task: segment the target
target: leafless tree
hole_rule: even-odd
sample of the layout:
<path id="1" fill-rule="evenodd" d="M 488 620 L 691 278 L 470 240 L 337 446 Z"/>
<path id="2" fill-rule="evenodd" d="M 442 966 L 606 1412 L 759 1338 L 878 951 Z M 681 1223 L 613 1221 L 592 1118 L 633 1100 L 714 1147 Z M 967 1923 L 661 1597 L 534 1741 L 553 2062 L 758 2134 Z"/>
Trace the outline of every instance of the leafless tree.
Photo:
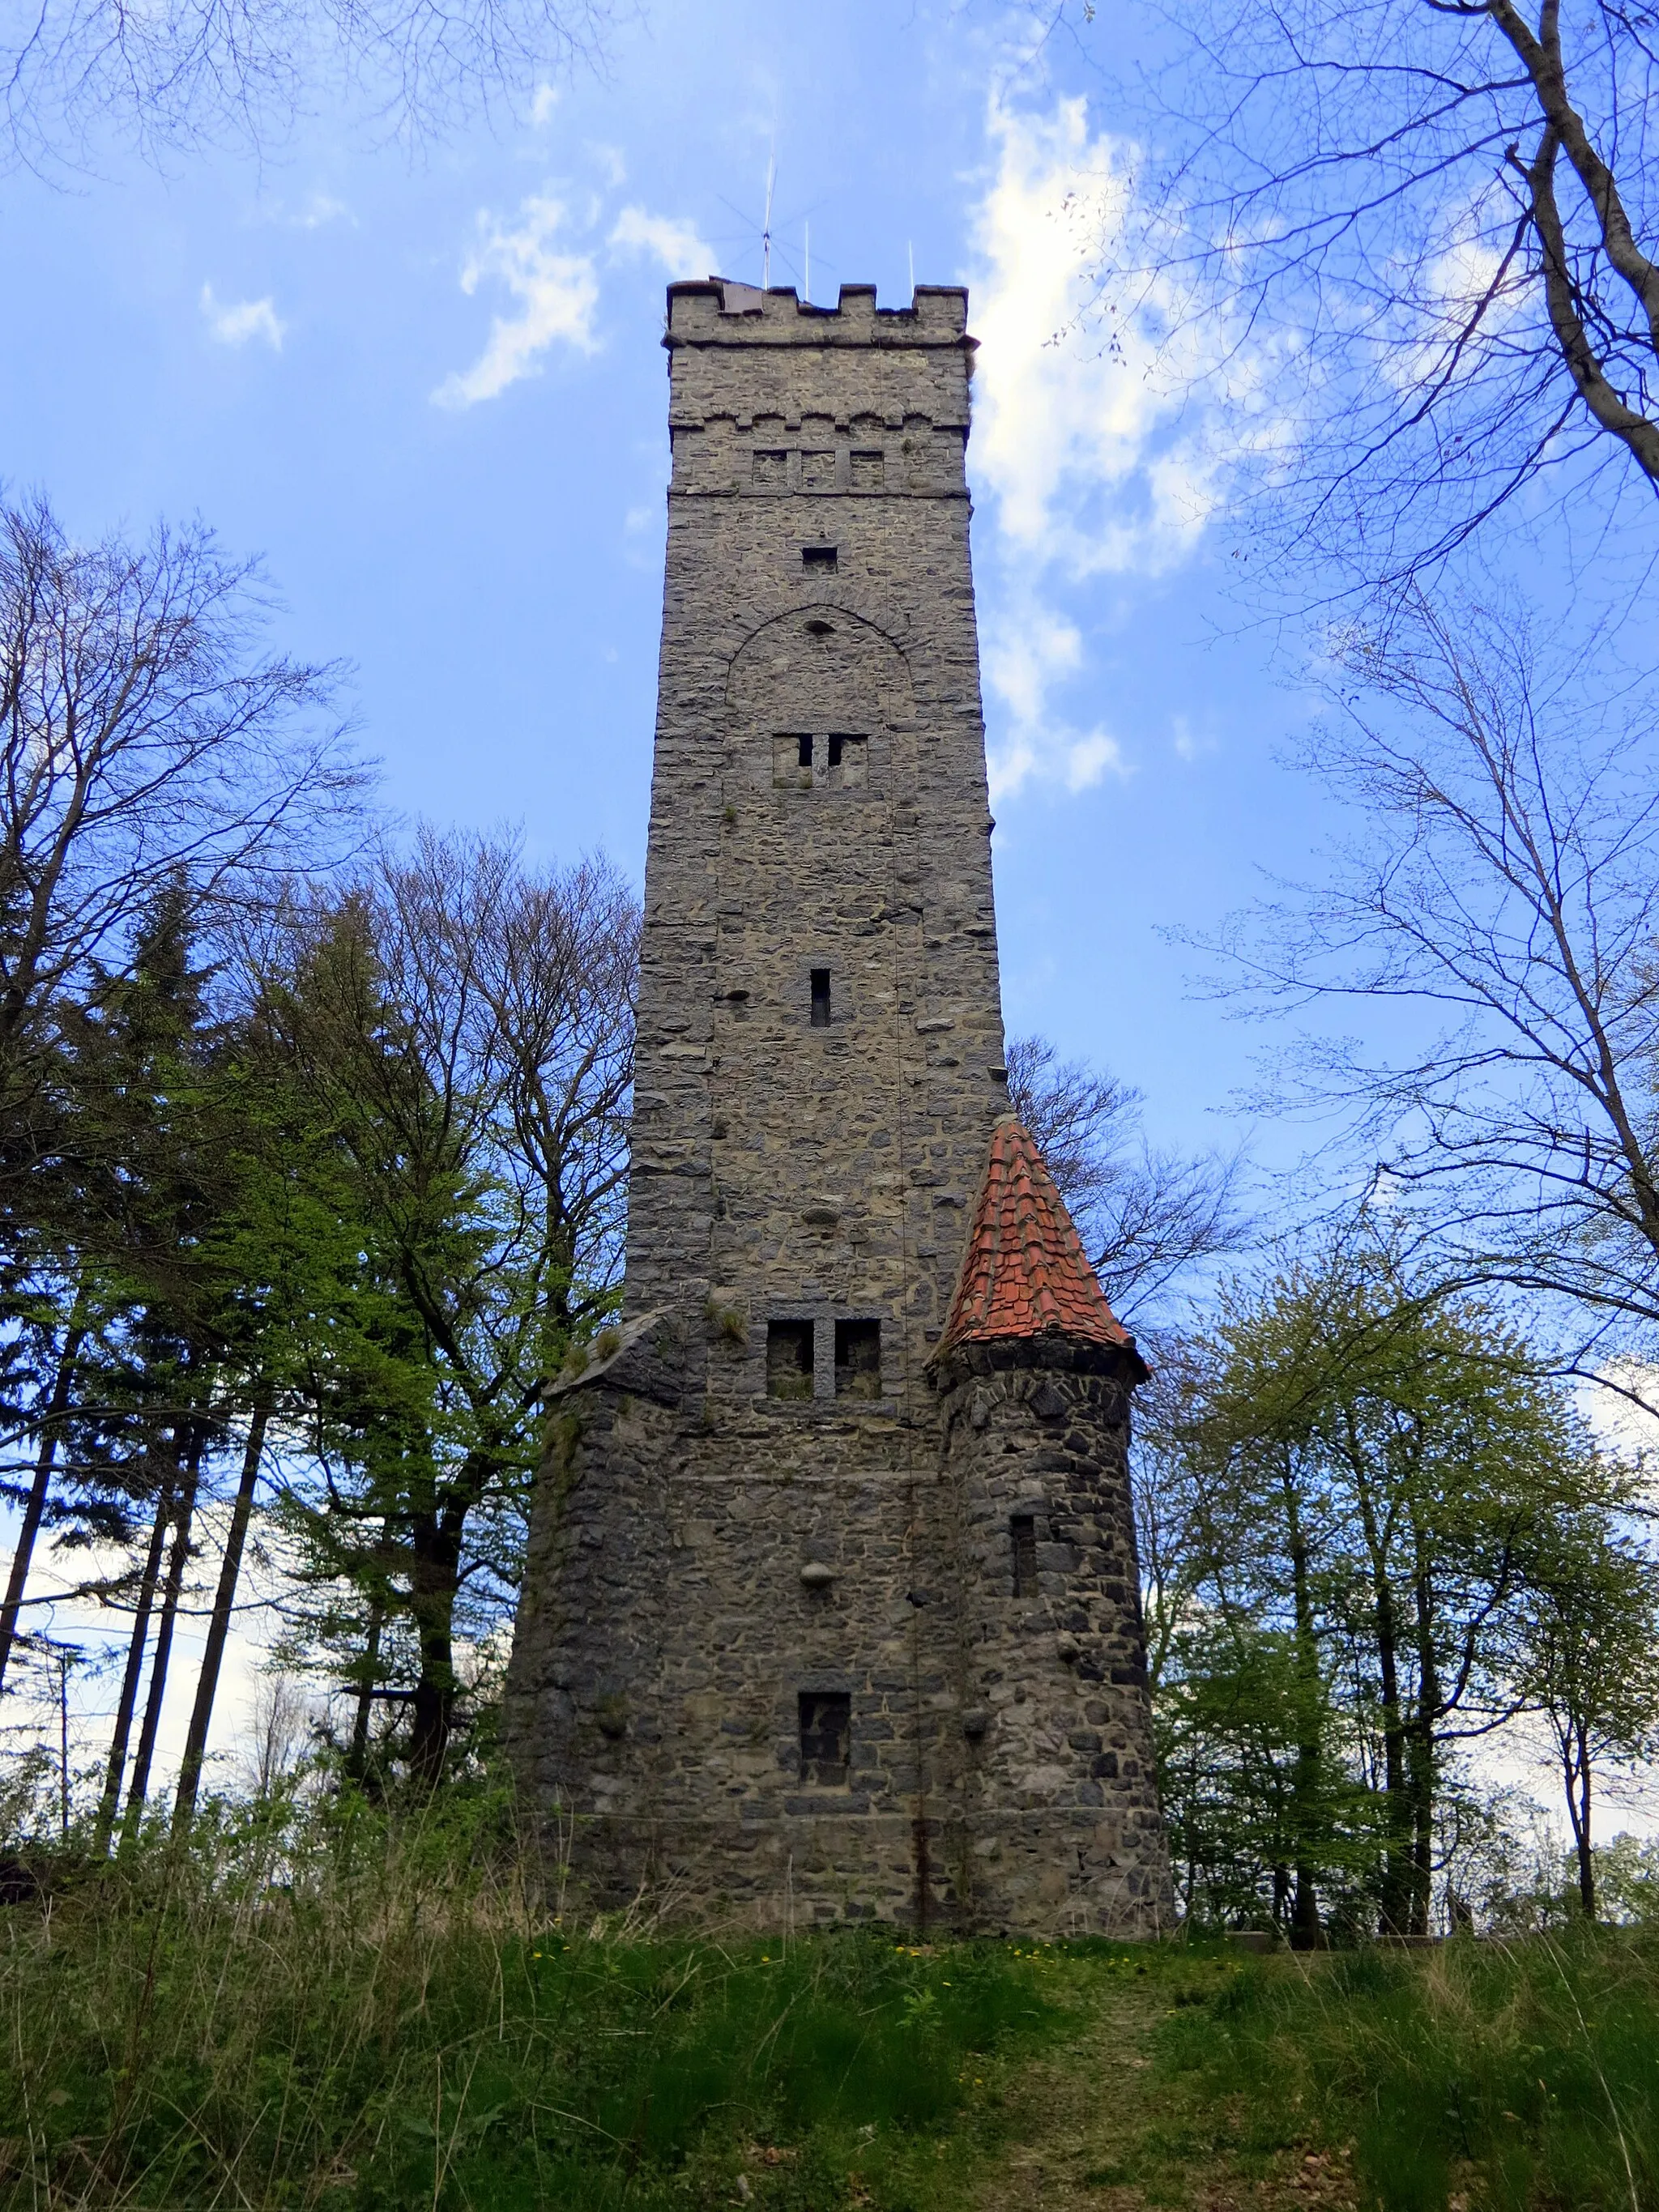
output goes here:
<path id="1" fill-rule="evenodd" d="M 1659 490 L 1659 149 L 1654 132 L 1659 23 L 1647 7 L 1610 0 L 1152 0 L 1155 64 L 1140 123 L 1152 149 L 1139 183 L 1151 227 L 1107 253 L 1111 309 L 1152 315 L 1190 340 L 1194 317 L 1213 318 L 1207 357 L 1285 529 L 1264 540 L 1255 511 L 1249 537 L 1348 563 L 1361 579 L 1394 584 L 1431 569 L 1549 471 L 1565 496 Z"/>
<path id="2" fill-rule="evenodd" d="M 428 137 L 474 113 L 521 99 L 539 82 L 601 58 L 604 40 L 618 10 L 611 0 L 461 0 L 461 5 L 392 5 L 390 0 L 177 0 L 165 7 L 138 6 L 131 0 L 14 0 L 0 46 L 0 157 L 45 173 L 88 164 L 106 141 L 131 144 L 151 159 L 230 139 L 263 149 L 278 142 L 325 88 L 351 96 L 386 131 L 406 138 Z"/>
<path id="3" fill-rule="evenodd" d="M 1191 1158 L 1147 1145 L 1141 1127 L 1139 1093 L 1083 1063 L 1062 1061 L 1054 1046 L 1039 1036 L 1013 1039 L 1007 1052 L 1010 1103 L 1033 1136 L 1073 1216 L 1108 1296 L 1121 1310 L 1148 1310 L 1191 1267 L 1234 1245 L 1243 1229 L 1236 1204 L 1237 1164 L 1213 1155 Z"/>
<path id="4" fill-rule="evenodd" d="M 1263 1007 L 1293 1013 L 1346 1005 L 1363 1011 L 1370 1038 L 1314 1040 L 1291 1050 L 1281 1068 L 1278 1097 L 1344 1115 L 1390 1206 L 1436 1237 L 1450 1274 L 1538 1291 L 1590 1320 L 1583 1342 L 1651 1352 L 1659 1321 L 1659 715 L 1650 692 L 1536 643 L 1519 614 L 1464 604 L 1448 612 L 1417 594 L 1385 634 L 1352 633 L 1329 688 L 1334 712 L 1304 761 L 1359 824 L 1334 851 L 1329 876 L 1230 925 L 1213 943 L 1234 962 L 1231 983 Z M 1378 1052 L 1376 1035 L 1400 1035 L 1392 1001 L 1418 1033 L 1406 1052 Z"/>
<path id="5" fill-rule="evenodd" d="M 126 956 L 134 922 L 182 872 L 207 903 L 251 886 L 300 848 L 322 859 L 362 789 L 330 709 L 340 672 L 262 652 L 259 639 L 269 606 L 256 564 L 228 559 L 202 526 L 158 531 L 142 546 L 112 536 L 90 546 L 75 544 L 42 499 L 0 509 L 0 1183 L 28 1174 L 39 1159 L 33 1127 L 63 1000 L 84 996 L 96 969 L 114 969 Z"/>

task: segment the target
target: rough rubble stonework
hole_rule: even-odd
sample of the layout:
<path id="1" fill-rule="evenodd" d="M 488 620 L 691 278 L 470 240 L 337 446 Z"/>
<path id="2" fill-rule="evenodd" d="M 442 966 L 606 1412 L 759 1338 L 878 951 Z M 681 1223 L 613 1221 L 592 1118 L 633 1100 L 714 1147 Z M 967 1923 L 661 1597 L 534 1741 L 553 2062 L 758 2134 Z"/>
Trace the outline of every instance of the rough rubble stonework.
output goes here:
<path id="1" fill-rule="evenodd" d="M 994 1141 L 1010 1146 L 964 465 L 972 353 L 962 290 L 919 288 L 908 311 L 878 312 L 872 289 L 844 287 L 833 311 L 718 282 L 669 288 L 667 337 L 673 459 L 646 903 L 624 1323 L 553 1390 L 508 1688 L 507 1735 L 525 1792 L 587 1900 L 735 1915 L 762 1925 L 878 1917 L 972 1929 L 1147 1934 L 1169 1920 L 1169 1878 L 1156 1802 L 1127 1464 L 1129 1393 L 1144 1370 L 1122 1330 L 1073 1328 L 985 1341 L 946 1323 Z M 1043 1241 L 1007 1237 L 1040 1267 Z"/>

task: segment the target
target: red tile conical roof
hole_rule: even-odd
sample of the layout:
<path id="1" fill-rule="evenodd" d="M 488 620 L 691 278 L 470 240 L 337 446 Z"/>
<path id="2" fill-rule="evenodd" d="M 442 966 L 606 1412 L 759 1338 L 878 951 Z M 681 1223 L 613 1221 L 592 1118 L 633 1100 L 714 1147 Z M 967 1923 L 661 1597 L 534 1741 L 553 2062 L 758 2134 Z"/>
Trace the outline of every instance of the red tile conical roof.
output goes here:
<path id="1" fill-rule="evenodd" d="M 939 1344 L 941 1352 L 956 1343 L 1056 1335 L 1131 1348 L 1133 1340 L 1115 1317 L 1088 1261 L 1071 1217 L 1030 1134 L 1013 1114 L 998 1120 L 951 1310 Z"/>

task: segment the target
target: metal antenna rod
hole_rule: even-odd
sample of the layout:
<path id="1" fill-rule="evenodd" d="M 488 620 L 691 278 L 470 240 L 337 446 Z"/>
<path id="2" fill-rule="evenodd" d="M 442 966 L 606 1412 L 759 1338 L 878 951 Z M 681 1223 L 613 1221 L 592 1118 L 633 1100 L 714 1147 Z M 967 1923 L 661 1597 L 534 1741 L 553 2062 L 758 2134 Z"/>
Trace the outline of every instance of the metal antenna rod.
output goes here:
<path id="1" fill-rule="evenodd" d="M 804 223 L 805 240 L 803 289 L 804 303 L 810 305 L 810 218 Z"/>
<path id="2" fill-rule="evenodd" d="M 766 191 L 765 215 L 763 239 L 763 289 L 770 289 L 769 270 L 771 240 L 771 222 L 775 173 L 775 149 L 769 157 Z"/>

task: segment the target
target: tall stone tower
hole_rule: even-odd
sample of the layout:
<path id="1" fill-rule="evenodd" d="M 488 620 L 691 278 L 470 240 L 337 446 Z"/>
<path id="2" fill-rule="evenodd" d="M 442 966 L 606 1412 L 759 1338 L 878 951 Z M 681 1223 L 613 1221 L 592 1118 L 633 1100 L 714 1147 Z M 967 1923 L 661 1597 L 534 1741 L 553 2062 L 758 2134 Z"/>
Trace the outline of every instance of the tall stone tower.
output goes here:
<path id="1" fill-rule="evenodd" d="M 1126 1455 L 1129 1392 L 1146 1370 L 1099 1291 L 1042 1161 L 1009 1110 L 1000 1011 L 964 461 L 973 352 L 962 290 L 919 287 L 907 311 L 878 311 L 872 288 L 845 287 L 834 310 L 715 280 L 669 288 L 667 334 L 672 466 L 642 960 L 624 1317 L 550 1389 L 549 1455 L 538 1483 L 508 1692 L 508 1737 L 522 1782 L 595 1902 L 624 1901 L 646 1884 L 678 1905 L 774 1921 L 881 1916 L 975 1928 L 1146 1932 L 1168 1921 L 1168 1877 L 1155 1796 Z"/>

